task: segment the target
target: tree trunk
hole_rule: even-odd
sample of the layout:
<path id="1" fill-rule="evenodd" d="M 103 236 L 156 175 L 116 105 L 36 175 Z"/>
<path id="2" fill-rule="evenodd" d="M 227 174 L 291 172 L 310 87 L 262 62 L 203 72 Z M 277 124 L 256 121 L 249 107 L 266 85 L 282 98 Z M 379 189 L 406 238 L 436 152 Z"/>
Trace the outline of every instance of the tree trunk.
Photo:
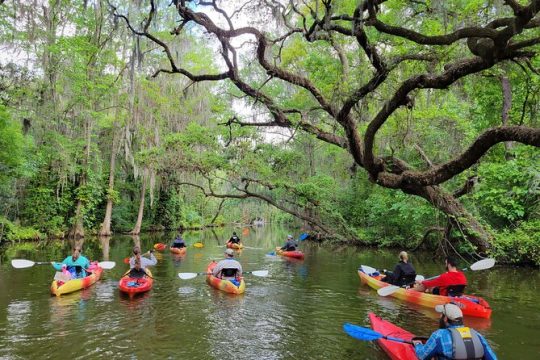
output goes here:
<path id="1" fill-rule="evenodd" d="M 109 182 L 106 209 L 104 219 L 101 225 L 99 233 L 100 236 L 109 236 L 112 234 L 111 229 L 111 223 L 113 203 L 113 199 L 111 194 L 114 189 L 114 180 L 116 157 L 116 153 L 118 148 L 115 144 L 115 138 L 113 135 L 113 141 L 111 153 L 110 167 L 109 178 Z"/>
<path id="2" fill-rule="evenodd" d="M 146 179 L 145 172 L 143 172 L 142 185 L 140 200 L 140 204 L 136 223 L 133 229 L 130 233 L 130 234 L 135 235 L 139 235 L 142 223 L 144 209 L 145 201 L 146 183 Z"/>
<path id="3" fill-rule="evenodd" d="M 485 252 L 491 248 L 491 243 L 493 236 L 473 215 L 468 212 L 464 206 L 451 194 L 445 191 L 441 188 L 437 186 L 430 186 L 426 187 L 421 187 L 409 190 L 402 190 L 409 194 L 413 194 L 421 197 L 425 199 L 436 208 L 449 216 L 451 223 L 461 231 L 472 244 L 476 246 L 479 252 Z"/>
<path id="4" fill-rule="evenodd" d="M 102 260 L 106 261 L 109 260 L 110 246 L 110 237 L 104 237 L 100 236 L 99 239 L 102 249 Z"/>

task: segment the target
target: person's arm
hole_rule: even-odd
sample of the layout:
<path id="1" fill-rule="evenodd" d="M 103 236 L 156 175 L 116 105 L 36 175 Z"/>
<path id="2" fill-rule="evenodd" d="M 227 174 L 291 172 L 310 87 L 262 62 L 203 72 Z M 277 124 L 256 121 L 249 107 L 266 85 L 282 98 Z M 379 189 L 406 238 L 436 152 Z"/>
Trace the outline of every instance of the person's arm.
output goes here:
<path id="1" fill-rule="evenodd" d="M 218 263 L 214 268 L 212 271 L 213 276 L 217 277 L 221 271 L 223 267 L 222 263 Z"/>
<path id="2" fill-rule="evenodd" d="M 60 271 L 61 271 L 64 264 L 62 263 L 64 262 L 53 262 L 52 265 L 53 266 L 55 270 Z"/>
<path id="3" fill-rule="evenodd" d="M 241 277 L 242 275 L 243 270 L 241 265 L 242 264 L 238 263 L 238 276 Z"/>
<path id="4" fill-rule="evenodd" d="M 402 274 L 402 272 L 401 268 L 398 263 L 395 267 L 391 277 L 391 283 L 395 285 L 398 285 L 398 282 Z"/>
<path id="5" fill-rule="evenodd" d="M 157 264 L 157 260 L 153 253 L 154 252 L 150 252 L 150 259 L 142 257 L 141 258 L 142 262 L 144 263 L 143 267 L 149 266 L 153 266 Z"/>
<path id="6" fill-rule="evenodd" d="M 421 281 L 421 285 L 422 283 L 426 288 L 439 287 L 443 287 L 447 285 L 446 273 L 443 273 L 438 277 L 432 280 L 425 280 Z"/>
<path id="7" fill-rule="evenodd" d="M 430 337 L 425 344 L 418 344 L 414 346 L 417 357 L 421 360 L 431 359 L 433 357 L 438 354 L 442 354 L 442 349 L 440 349 L 438 332 L 434 332 Z"/>
<path id="8" fill-rule="evenodd" d="M 82 268 L 84 269 L 88 269 L 90 266 L 90 262 L 88 258 L 84 257 L 82 257 Z"/>
<path id="9" fill-rule="evenodd" d="M 482 344 L 484 349 L 484 359 L 487 360 L 497 360 L 497 357 L 495 353 L 494 353 L 486 339 L 480 334 L 477 332 L 475 333 L 477 333 Z"/>
<path id="10" fill-rule="evenodd" d="M 288 245 L 289 242 L 287 241 L 284 246 L 283 245 L 280 249 L 285 251 L 287 249 Z"/>
<path id="11" fill-rule="evenodd" d="M 129 261 L 130 269 L 133 269 L 135 266 L 135 257 L 131 257 Z"/>

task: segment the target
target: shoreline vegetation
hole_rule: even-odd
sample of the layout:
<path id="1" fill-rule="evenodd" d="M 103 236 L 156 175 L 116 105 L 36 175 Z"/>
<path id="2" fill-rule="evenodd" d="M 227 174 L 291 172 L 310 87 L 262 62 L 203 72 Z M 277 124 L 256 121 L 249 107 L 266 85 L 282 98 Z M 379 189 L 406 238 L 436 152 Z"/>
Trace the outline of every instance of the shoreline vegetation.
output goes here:
<path id="1" fill-rule="evenodd" d="M 495 256 L 499 262 L 540 265 L 540 124 L 540 40 L 538 36 L 540 8 L 533 2 L 438 1 L 434 6 L 431 2 L 343 1 L 313 10 L 307 2 L 284 2 L 278 12 L 273 2 L 262 1 L 254 12 L 249 0 L 230 2 L 228 11 L 214 11 L 215 2 L 173 2 L 97 1 L 49 1 L 37 6 L 32 2 L 0 2 L 0 41 L 6 53 L 0 60 L 0 242 L 60 237 L 83 238 L 89 235 L 138 234 L 152 230 L 203 228 L 208 224 L 260 221 L 310 229 L 328 243 L 430 250 L 440 255 L 457 253 L 474 257 Z M 249 28 L 237 19 L 252 18 Z M 239 36 L 249 39 L 238 46 Z"/>

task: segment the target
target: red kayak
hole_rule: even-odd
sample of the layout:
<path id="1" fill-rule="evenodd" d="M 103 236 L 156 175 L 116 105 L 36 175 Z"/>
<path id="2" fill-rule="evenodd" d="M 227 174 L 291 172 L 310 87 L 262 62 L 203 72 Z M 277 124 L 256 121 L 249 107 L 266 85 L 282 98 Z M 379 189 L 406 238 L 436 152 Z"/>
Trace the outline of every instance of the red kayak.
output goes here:
<path id="1" fill-rule="evenodd" d="M 292 258 L 300 259 L 304 259 L 304 253 L 300 251 L 297 250 L 293 251 L 284 251 L 282 250 L 278 247 L 276 250 L 278 255 L 279 255 Z"/>
<path id="2" fill-rule="evenodd" d="M 390 341 L 382 339 L 377 340 L 379 345 L 392 360 L 418 360 L 414 348 L 411 344 L 402 343 L 394 341 Z M 415 335 L 389 322 L 378 317 L 373 313 L 369 313 L 369 317 L 371 324 L 373 330 L 387 336 L 398 338 L 409 341 L 413 339 Z"/>
<path id="3" fill-rule="evenodd" d="M 167 245 L 163 243 L 157 243 L 154 245 L 154 249 L 160 251 L 162 251 L 166 249 Z"/>
<path id="4" fill-rule="evenodd" d="M 144 269 L 147 275 L 141 278 L 137 278 L 129 277 L 130 269 L 126 272 L 119 282 L 119 290 L 124 293 L 128 294 L 132 296 L 139 293 L 143 293 L 148 291 L 152 289 L 153 283 L 152 272 L 148 269 Z"/>

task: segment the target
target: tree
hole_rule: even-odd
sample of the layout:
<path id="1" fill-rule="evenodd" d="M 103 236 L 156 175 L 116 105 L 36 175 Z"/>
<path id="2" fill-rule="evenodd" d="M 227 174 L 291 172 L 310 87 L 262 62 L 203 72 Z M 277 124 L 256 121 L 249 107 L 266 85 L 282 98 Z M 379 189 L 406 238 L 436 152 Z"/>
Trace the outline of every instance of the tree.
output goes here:
<path id="1" fill-rule="evenodd" d="M 528 64 L 535 55 L 540 41 L 537 30 L 540 25 L 540 0 L 532 0 L 525 6 L 513 0 L 502 1 L 497 12 L 490 12 L 481 1 L 467 3 L 464 9 L 461 1 L 405 3 L 381 0 L 351 1 L 246 1 L 235 3 L 231 12 L 229 1 L 172 1 L 180 23 L 170 33 L 179 34 L 198 27 L 219 44 L 225 72 L 197 74 L 176 62 L 168 44 L 150 32 L 150 23 L 159 21 L 155 2 L 151 0 L 148 15 L 140 30 L 132 25 L 127 17 L 115 10 L 115 16 L 123 19 L 134 33 L 153 42 L 163 49 L 169 61 L 168 67 L 159 69 L 154 74 L 180 74 L 195 82 L 227 80 L 268 114 L 266 121 L 245 121 L 232 118 L 229 125 L 299 129 L 323 141 L 347 150 L 357 166 L 366 170 L 371 181 L 380 186 L 421 197 L 448 216 L 481 251 L 489 249 L 492 235 L 443 184 L 472 167 L 487 152 L 498 143 L 512 141 L 540 147 L 540 128 L 507 125 L 484 129 L 457 156 L 421 170 L 379 144 L 377 140 L 385 126 L 399 118 L 402 109 L 415 109 L 415 100 L 457 84 L 463 79 L 509 61 Z M 283 53 L 297 48 L 316 49 L 337 55 L 337 61 L 329 72 L 339 68 L 340 76 L 325 77 L 300 61 L 284 59 Z M 261 18 L 273 17 L 278 25 L 275 29 L 269 29 L 268 21 L 258 26 L 236 25 L 243 13 L 255 10 L 261 13 Z M 409 18 L 407 26 L 397 26 L 390 23 Z M 302 98 L 301 104 L 289 101 L 289 97 Z M 276 88 L 287 89 L 287 94 L 278 94 Z M 250 51 L 240 49 L 251 45 Z M 473 22 L 476 26 L 462 26 Z"/>

